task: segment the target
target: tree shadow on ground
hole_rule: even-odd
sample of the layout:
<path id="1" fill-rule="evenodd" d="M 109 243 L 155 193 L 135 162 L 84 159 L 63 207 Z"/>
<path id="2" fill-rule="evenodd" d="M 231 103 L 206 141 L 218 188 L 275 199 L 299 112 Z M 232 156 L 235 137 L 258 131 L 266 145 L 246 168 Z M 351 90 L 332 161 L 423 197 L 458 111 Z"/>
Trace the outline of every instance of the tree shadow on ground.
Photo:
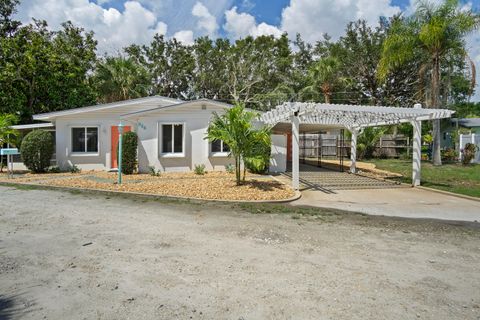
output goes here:
<path id="1" fill-rule="evenodd" d="M 32 311 L 31 306 L 35 305 L 33 302 L 28 300 L 21 295 L 23 294 L 16 294 L 12 295 L 0 294 L 0 320 L 8 320 L 19 319 L 26 315 L 28 312 Z"/>
<path id="2" fill-rule="evenodd" d="M 284 189 L 284 185 L 280 182 L 276 181 L 263 181 L 252 179 L 253 180 L 248 180 L 242 183 L 242 185 L 244 185 L 257 189 L 261 191 L 273 191 L 277 189 Z"/>

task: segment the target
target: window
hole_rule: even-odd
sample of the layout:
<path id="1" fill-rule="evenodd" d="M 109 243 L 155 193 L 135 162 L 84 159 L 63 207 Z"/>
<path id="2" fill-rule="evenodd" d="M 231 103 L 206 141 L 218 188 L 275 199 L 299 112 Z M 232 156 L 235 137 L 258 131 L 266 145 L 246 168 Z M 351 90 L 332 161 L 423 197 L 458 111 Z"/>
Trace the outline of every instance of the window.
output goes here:
<path id="1" fill-rule="evenodd" d="M 98 153 L 98 127 L 77 127 L 72 129 L 72 152 L 77 153 Z"/>
<path id="2" fill-rule="evenodd" d="M 211 152 L 214 153 L 226 153 L 230 151 L 229 146 L 221 140 L 213 140 L 211 144 Z"/>
<path id="3" fill-rule="evenodd" d="M 161 152 L 165 154 L 168 153 L 183 153 L 183 124 L 163 124 L 161 127 L 162 139 Z"/>

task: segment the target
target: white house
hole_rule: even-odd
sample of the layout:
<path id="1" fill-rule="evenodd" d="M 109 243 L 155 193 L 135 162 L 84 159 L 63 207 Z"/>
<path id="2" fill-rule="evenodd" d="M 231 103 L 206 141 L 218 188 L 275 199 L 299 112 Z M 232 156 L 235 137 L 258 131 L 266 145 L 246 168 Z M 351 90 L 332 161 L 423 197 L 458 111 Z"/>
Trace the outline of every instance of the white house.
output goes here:
<path id="1" fill-rule="evenodd" d="M 127 131 L 132 130 L 137 132 L 139 138 L 138 157 L 139 172 L 148 172 L 150 165 L 161 171 L 187 171 L 192 170 L 196 164 L 204 164 L 207 170 L 223 170 L 227 164 L 233 163 L 232 159 L 228 158 L 228 146 L 221 141 L 210 143 L 204 138 L 213 112 L 222 113 L 232 105 L 205 99 L 186 102 L 159 96 L 149 97 L 36 115 L 32 119 L 50 122 L 55 127 L 56 163 L 60 168 L 65 169 L 74 165 L 85 170 L 111 170 L 117 167 L 117 158 L 116 151 L 118 140 L 118 126 L 121 121 Z"/>

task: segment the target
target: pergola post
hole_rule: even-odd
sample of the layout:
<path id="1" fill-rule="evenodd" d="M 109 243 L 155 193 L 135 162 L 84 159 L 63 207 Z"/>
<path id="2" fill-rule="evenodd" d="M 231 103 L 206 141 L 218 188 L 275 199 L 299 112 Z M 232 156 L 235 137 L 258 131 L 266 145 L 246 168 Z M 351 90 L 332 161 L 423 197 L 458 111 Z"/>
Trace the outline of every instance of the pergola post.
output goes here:
<path id="1" fill-rule="evenodd" d="M 291 119 L 292 125 L 292 188 L 295 190 L 299 190 L 299 128 L 300 122 L 297 111 L 295 112 Z"/>
<path id="2" fill-rule="evenodd" d="M 416 120 L 412 121 L 413 131 L 413 138 L 412 159 L 413 163 L 412 178 L 412 186 L 419 186 L 421 179 L 421 121 Z"/>
<path id="3" fill-rule="evenodd" d="M 357 145 L 357 141 L 358 133 L 359 133 L 357 129 L 351 129 L 351 157 L 350 172 L 352 173 L 356 173 L 356 161 Z"/>

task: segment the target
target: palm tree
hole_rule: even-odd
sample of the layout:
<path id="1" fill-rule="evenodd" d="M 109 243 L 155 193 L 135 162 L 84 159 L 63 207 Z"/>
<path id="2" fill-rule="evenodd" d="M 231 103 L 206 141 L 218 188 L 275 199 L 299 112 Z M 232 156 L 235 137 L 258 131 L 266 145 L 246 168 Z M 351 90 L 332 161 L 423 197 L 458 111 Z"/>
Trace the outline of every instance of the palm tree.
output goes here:
<path id="1" fill-rule="evenodd" d="M 466 57 L 465 42 L 465 36 L 480 26 L 480 16 L 468 10 L 460 9 L 458 0 L 445 0 L 443 4 L 437 5 L 427 2 L 420 2 L 413 16 L 403 19 L 398 19 L 393 23 L 390 31 L 384 43 L 381 59 L 379 64 L 378 73 L 380 79 L 386 79 L 389 72 L 415 59 L 421 59 L 423 63 L 423 68 L 427 68 L 430 72 L 430 95 L 427 107 L 436 108 L 441 104 L 440 93 L 440 82 L 441 66 L 448 56 L 461 53 Z M 440 120 L 433 120 L 433 165 L 441 165 L 440 142 Z"/>
<path id="2" fill-rule="evenodd" d="M 10 114 L 0 114 L 0 148 L 2 148 L 5 144 L 9 144 L 16 145 L 16 140 L 18 132 L 10 127 L 15 124 L 18 120 L 17 116 Z M 3 155 L 1 160 L 0 158 L 0 172 L 4 171 L 3 170 Z"/>
<path id="3" fill-rule="evenodd" d="M 245 110 L 243 104 L 237 103 L 235 106 L 227 110 L 224 114 L 220 115 L 214 113 L 208 129 L 206 138 L 211 142 L 215 140 L 221 140 L 229 146 L 230 150 L 230 155 L 235 159 L 236 184 L 240 185 L 242 181 L 241 172 L 241 162 L 247 157 L 253 157 L 252 151 L 255 144 L 264 144 L 270 142 L 270 132 L 269 128 L 254 129 L 252 121 L 259 117 L 256 112 Z M 245 179 L 245 171 L 244 169 L 243 182 Z"/>
<path id="4" fill-rule="evenodd" d="M 18 120 L 17 116 L 16 116 L 12 114 L 0 114 L 0 148 L 4 146 L 3 145 L 7 143 L 15 145 L 16 139 L 16 137 L 18 133 L 17 131 L 11 128 L 11 126 L 15 124 Z"/>
<path id="5" fill-rule="evenodd" d="M 340 69 L 340 63 L 338 59 L 334 57 L 327 57 L 319 60 L 314 64 L 310 70 L 309 75 L 310 80 L 312 84 L 301 91 L 299 95 L 315 95 L 316 92 L 320 92 L 323 94 L 325 103 L 331 103 L 331 98 L 333 94 L 335 88 L 342 80 L 339 73 Z"/>
<path id="6" fill-rule="evenodd" d="M 121 57 L 108 57 L 99 62 L 93 80 L 96 86 L 99 96 L 99 100 L 103 102 L 112 102 L 147 96 L 150 83 L 150 78 L 149 74 L 145 68 L 130 58 L 126 58 L 119 56 Z"/>

